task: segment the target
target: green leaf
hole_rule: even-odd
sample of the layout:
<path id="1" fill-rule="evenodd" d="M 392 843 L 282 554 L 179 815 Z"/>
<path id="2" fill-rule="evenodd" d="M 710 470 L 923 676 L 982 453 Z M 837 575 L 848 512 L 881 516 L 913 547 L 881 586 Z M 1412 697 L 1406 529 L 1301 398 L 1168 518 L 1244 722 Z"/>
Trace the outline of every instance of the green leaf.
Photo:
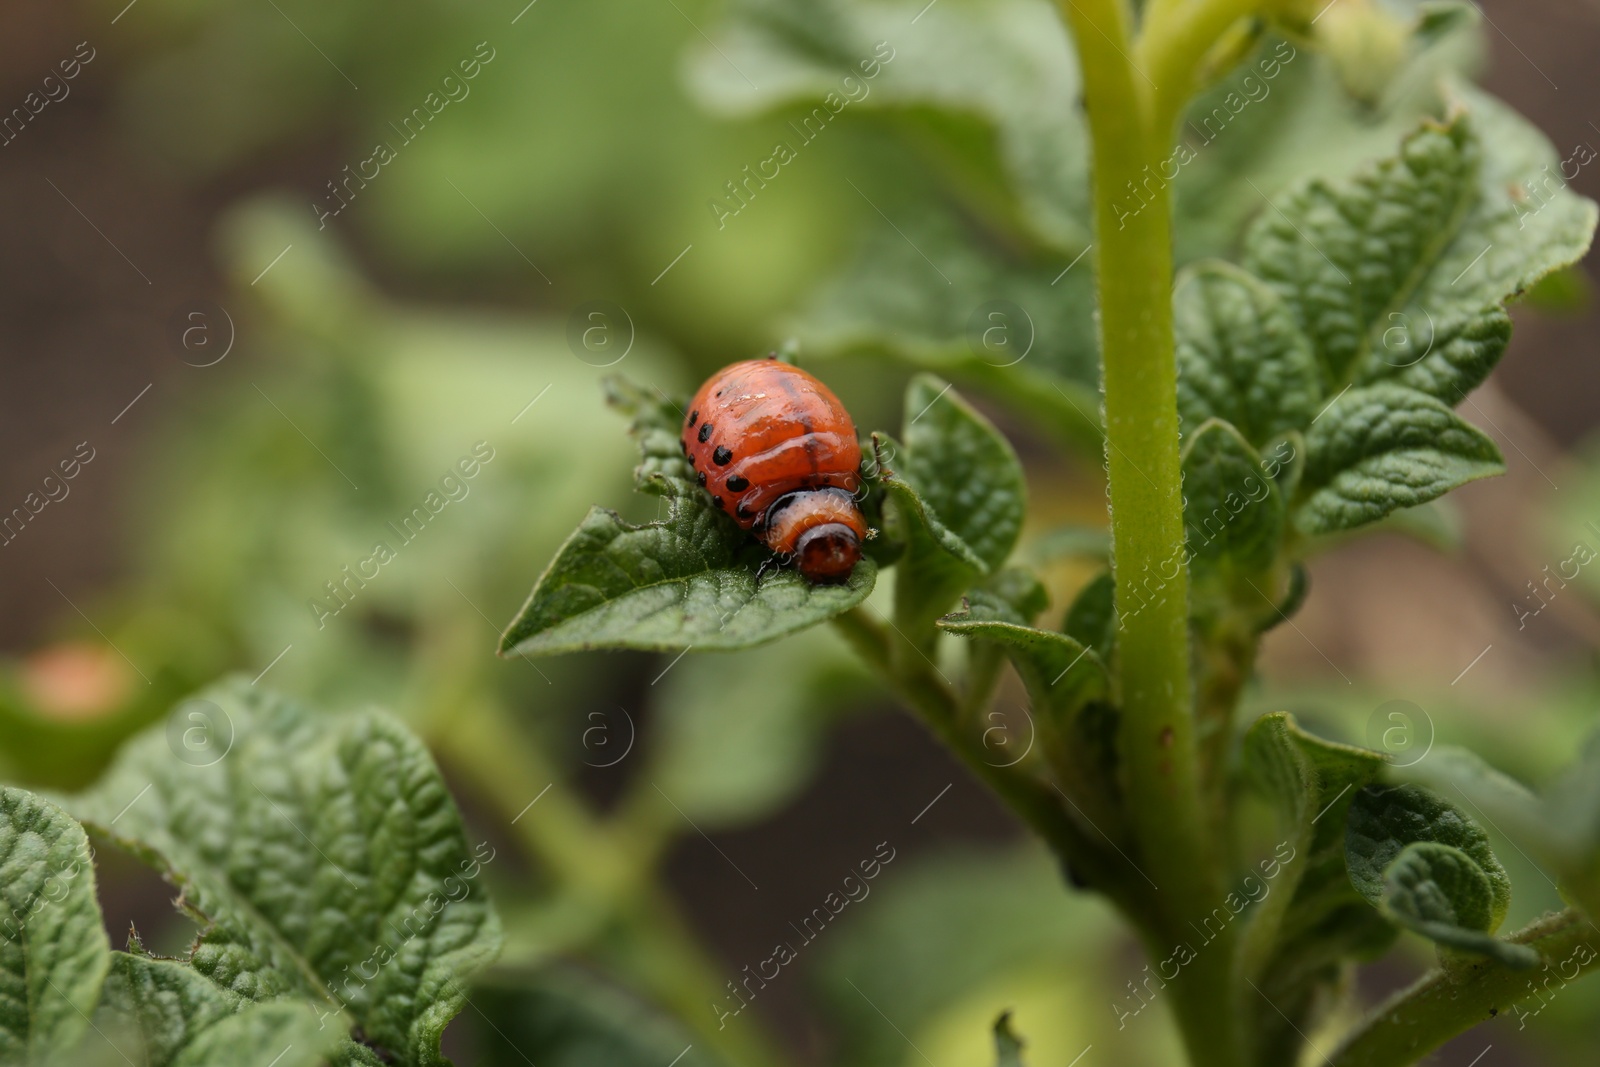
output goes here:
<path id="1" fill-rule="evenodd" d="M 1107 669 L 1093 651 L 1067 635 L 988 617 L 982 603 L 970 603 L 967 611 L 945 617 L 937 623 L 942 630 L 1005 651 L 1028 691 L 1032 712 L 1042 720 L 1042 725 L 1033 724 L 1053 765 L 1062 771 L 1063 787 L 1104 833 L 1117 834 L 1120 824 L 1117 743 L 1118 711 L 1107 701 L 1110 685 Z"/>
<path id="2" fill-rule="evenodd" d="M 1593 737 L 1577 760 L 1539 795 L 1493 767 L 1475 752 L 1452 746 L 1438 746 L 1426 759 L 1396 772 L 1396 777 L 1443 795 L 1457 796 L 1556 879 L 1563 891 L 1593 917 L 1600 916 L 1600 735 Z"/>
<path id="3" fill-rule="evenodd" d="M 437 1050 L 440 1034 L 465 1001 L 464 981 L 493 957 L 499 946 L 499 923 L 476 878 L 494 853 L 469 847 L 456 807 L 425 747 L 403 727 L 378 713 L 328 716 L 236 680 L 212 688 L 178 708 L 174 715 L 204 714 L 226 745 L 207 763 L 171 739 L 193 716 L 156 727 L 129 743 L 99 786 L 71 800 L 72 810 L 97 831 L 132 850 L 181 889 L 183 906 L 203 927 L 189 959 L 198 972 L 233 993 L 258 1001 L 286 996 L 333 1005 L 401 1064 L 431 1067 L 445 1062 Z"/>
<path id="4" fill-rule="evenodd" d="M 996 1059 L 997 1067 L 1024 1067 L 1022 1056 L 1024 1042 L 1016 1034 L 1011 1025 L 1011 1014 L 1008 1010 L 996 1018 L 993 1028 L 996 1051 Z"/>
<path id="5" fill-rule="evenodd" d="M 920 560 L 928 558 L 930 552 L 937 550 L 976 575 L 985 573 L 988 565 L 956 532 L 938 519 L 915 486 L 902 477 L 889 464 L 908 454 L 905 448 L 887 434 L 873 434 L 873 446 L 879 481 L 887 499 L 894 503 L 894 529 L 890 535 L 904 541 L 908 552 Z"/>
<path id="6" fill-rule="evenodd" d="M 962 609 L 939 620 L 939 629 L 1002 650 L 1012 660 L 1030 693 L 1035 710 L 1052 716 L 1059 723 L 1068 723 L 1072 714 L 1087 700 L 1105 696 L 1110 683 L 1104 666 L 1092 650 L 1068 635 L 1031 626 L 1031 619 L 1046 607 L 1045 590 L 1031 573 L 1018 568 L 1010 568 L 997 574 L 988 587 L 976 587 L 964 600 Z"/>
<path id="7" fill-rule="evenodd" d="M 326 1062 L 325 1056 L 338 1044 L 343 1035 L 332 1027 L 326 1027 L 303 1002 L 290 1001 L 254 1004 L 202 1031 L 172 1061 L 173 1067 L 272 1067 L 315 1067 Z M 364 1064 L 375 1062 L 367 1056 L 357 1061 Z"/>
<path id="8" fill-rule="evenodd" d="M 860 249 L 840 276 L 822 285 L 788 327 L 804 341 L 807 351 L 834 358 L 879 353 L 985 390 L 1076 444 L 1099 442 L 1098 349 L 1093 331 L 1094 289 L 1090 256 L 1074 263 L 1078 253 L 1018 258 L 995 251 L 993 240 L 958 221 L 941 219 L 928 207 L 901 210 L 894 225 L 868 230 Z"/>
<path id="9" fill-rule="evenodd" d="M 95 893 L 93 861 L 83 829 L 61 809 L 26 791 L 0 785 L 0 900 L 6 911 L 0 923 L 0 1064 L 39 1063 L 73 1046 L 84 1033 L 109 966 L 109 946 Z"/>
<path id="10" fill-rule="evenodd" d="M 896 575 L 894 615 L 902 627 L 912 629 L 923 644 L 932 636 L 927 630 L 932 620 L 984 574 L 983 563 L 962 540 L 931 515 L 914 488 L 887 470 L 880 481 L 892 506 L 886 518 L 889 535 L 906 546 Z M 875 448 L 883 440 L 880 435 L 874 435 Z"/>
<path id="11" fill-rule="evenodd" d="M 1294 512 L 1295 524 L 1306 534 L 1326 534 L 1374 522 L 1396 510 L 1426 503 L 1468 482 L 1501 473 L 1504 461 L 1491 439 L 1456 415 L 1443 403 L 1415 390 L 1392 383 L 1351 389 L 1332 403 L 1307 434 L 1307 465 L 1300 491 L 1303 499 Z"/>
<path id="12" fill-rule="evenodd" d="M 1563 885 L 1592 917 L 1600 917 L 1600 733 L 1589 738 L 1578 760 L 1544 790 L 1549 820 L 1544 824 L 1555 832 L 1556 840 L 1553 844 L 1559 863 L 1558 874 L 1563 877 Z"/>
<path id="13" fill-rule="evenodd" d="M 902 445 L 883 435 L 874 435 L 875 468 L 893 506 L 892 534 L 908 545 L 895 582 L 897 623 L 921 640 L 931 636 L 924 629 L 973 583 L 1005 562 L 1018 539 L 1024 514 L 1025 489 L 1021 467 L 1007 440 L 946 383 L 930 375 L 918 375 L 909 383 L 905 403 L 906 443 Z"/>
<path id="14" fill-rule="evenodd" d="M 1551 841 L 1553 836 L 1576 830 L 1580 838 L 1588 827 L 1551 819 L 1542 809 L 1543 800 L 1521 783 L 1497 770 L 1475 752 L 1458 746 L 1439 745 L 1433 748 L 1426 758 L 1393 772 L 1393 776 L 1405 784 L 1420 786 L 1439 796 L 1457 795 L 1520 844 L 1528 840 Z"/>
<path id="15" fill-rule="evenodd" d="M 1272 444 L 1271 450 L 1263 450 L 1264 471 L 1277 482 L 1281 494 L 1286 501 L 1293 501 L 1303 480 L 1307 463 L 1305 437 L 1300 431 L 1291 431 Z"/>
<path id="16" fill-rule="evenodd" d="M 1029 225 L 1061 247 L 1088 245 L 1087 134 L 1078 98 L 1082 90 L 1074 55 L 1060 20 L 1051 9 L 1023 0 L 925 6 L 925 0 L 875 2 L 738 0 L 695 60 L 691 83 L 702 100 L 725 113 L 743 115 L 798 104 L 803 107 L 833 99 L 819 111 L 801 110 L 790 146 L 803 153 L 811 130 L 865 111 L 881 111 L 930 142 L 940 164 L 963 167 L 972 179 L 1014 190 Z M 758 87 L 740 75 L 740 70 L 760 71 Z M 976 137 L 966 132 L 974 122 L 983 128 Z M 942 111 L 943 124 L 926 117 Z"/>
<path id="17" fill-rule="evenodd" d="M 1355 793 L 1346 827 L 1346 857 L 1351 883 L 1363 897 L 1390 918 L 1437 941 L 1441 924 L 1454 929 L 1442 943 L 1491 955 L 1509 964 L 1533 962 L 1525 950 L 1491 938 L 1510 906 L 1511 882 L 1492 850 L 1486 834 L 1469 816 L 1438 796 L 1417 786 L 1367 786 Z M 1446 846 L 1449 850 L 1407 850 L 1416 844 Z M 1460 871 L 1462 863 L 1475 867 L 1479 877 Z"/>
<path id="18" fill-rule="evenodd" d="M 1021 466 L 1010 444 L 989 421 L 943 381 L 929 374 L 914 376 L 906 391 L 904 441 L 906 451 L 898 470 L 915 488 L 933 516 L 961 539 L 982 562 L 986 570 L 998 569 L 1010 556 L 1020 533 L 1025 512 L 1025 485 Z"/>
<path id="19" fill-rule="evenodd" d="M 747 648 L 813 626 L 859 604 L 872 590 L 877 570 L 872 558 L 862 559 L 844 585 L 814 585 L 792 570 L 773 570 L 756 578 L 771 554 L 707 499 L 679 445 L 682 409 L 669 398 L 651 393 L 621 376 L 606 379 L 607 401 L 633 418 L 630 430 L 640 446 L 642 461 L 634 473 L 638 491 L 670 498 L 668 519 L 636 526 L 626 522 L 614 511 L 595 506 L 560 549 L 501 638 L 501 654 L 550 655 L 595 648 L 675 651 L 693 647 L 706 651 Z"/>
<path id="20" fill-rule="evenodd" d="M 1107 691 L 1108 680 L 1104 665 L 1092 651 L 1067 635 L 1010 622 L 975 617 L 974 610 L 945 617 L 939 621 L 940 630 L 1000 645 L 1004 648 L 1027 686 L 1035 709 L 1048 714 L 1059 723 L 1068 723 L 1072 714 L 1088 700 L 1103 697 Z"/>
<path id="21" fill-rule="evenodd" d="M 893 159 L 928 182 L 893 181 L 849 193 L 865 221 L 861 249 L 843 274 L 823 286 L 791 329 L 814 354 L 885 353 L 999 395 L 1077 445 L 1098 448 L 1092 263 L 1076 261 L 1089 245 L 1088 153 L 1076 60 L 1059 17 L 1029 0 L 1002 0 L 988 5 L 790 0 L 739 0 L 696 58 L 691 79 L 698 96 L 717 110 L 738 115 L 785 109 L 794 115 L 783 143 L 801 155 L 818 128 L 868 118 L 899 133 Z M 762 70 L 759 88 L 734 68 Z M 951 211 L 951 199 L 962 200 L 967 211 Z"/>
<path id="22" fill-rule="evenodd" d="M 99 1037 L 118 1054 L 114 1061 L 139 1067 L 261 1067 L 270 1060 L 274 1066 L 317 1067 L 339 1044 L 346 1044 L 357 1058 L 339 1060 L 344 1063 L 367 1063 L 360 1049 L 346 1042 L 344 1026 L 335 1014 L 329 1024 L 301 1000 L 255 1004 L 223 989 L 183 963 L 118 952 L 112 954 L 112 967 L 95 1025 Z M 89 1038 L 90 1051 L 97 1051 L 97 1038 Z"/>
<path id="23" fill-rule="evenodd" d="M 1375 331 L 1391 326 L 1386 316 L 1405 307 L 1419 279 L 1425 279 L 1442 251 L 1451 242 L 1476 200 L 1479 145 L 1466 120 L 1444 127 L 1430 123 L 1404 140 L 1399 157 L 1388 159 L 1336 186 L 1316 179 L 1293 191 L 1263 215 L 1247 239 L 1246 262 L 1252 271 L 1279 290 L 1306 335 L 1315 339 L 1327 383 L 1335 389 L 1361 371 L 1376 342 Z"/>
<path id="24" fill-rule="evenodd" d="M 972 586 L 962 598 L 961 611 L 971 618 L 997 621 L 1030 627 L 1035 618 L 1049 606 L 1049 593 L 1033 572 L 1023 567 L 1007 567 Z M 969 652 L 967 676 L 964 687 L 968 706 L 986 704 L 993 693 L 1007 659 L 1005 649 L 995 642 L 973 642 Z"/>
<path id="25" fill-rule="evenodd" d="M 871 591 L 878 571 L 872 560 L 864 557 L 843 585 L 813 584 L 793 570 L 772 570 L 757 579 L 757 568 L 767 554 L 756 542 L 714 509 L 675 503 L 671 519 L 635 527 L 608 509 L 594 507 L 556 555 L 501 640 L 501 654 L 546 655 L 600 648 L 672 651 L 694 647 L 704 651 L 739 649 L 758 645 L 817 624 L 860 604 Z"/>
<path id="26" fill-rule="evenodd" d="M 989 576 L 983 583 L 972 588 L 967 596 L 969 609 L 976 617 L 1028 625 L 1050 605 L 1048 592 L 1035 574 L 1024 567 L 1007 567 Z"/>
<path id="27" fill-rule="evenodd" d="M 1274 990 L 1272 1001 L 1285 1015 L 1259 1005 L 1256 1020 L 1264 1047 L 1282 1052 L 1300 1047 L 1296 1026 L 1305 1030 L 1318 1007 L 1318 991 L 1336 984 L 1348 957 L 1370 956 L 1388 944 L 1394 934 L 1352 888 L 1346 870 L 1344 824 L 1353 793 L 1377 777 L 1385 764 L 1379 753 L 1323 740 L 1302 730 L 1288 713 L 1278 712 L 1255 721 L 1243 740 L 1243 762 L 1246 779 L 1277 806 L 1285 837 L 1270 857 L 1258 863 L 1259 878 L 1271 886 L 1249 917 L 1241 949 L 1242 972 L 1260 986 Z"/>
<path id="28" fill-rule="evenodd" d="M 1303 335 L 1277 293 L 1245 271 L 1223 263 L 1207 262 L 1190 269 L 1180 278 L 1174 298 L 1179 412 L 1189 432 L 1215 417 L 1233 424 L 1248 442 L 1260 448 L 1278 434 L 1307 427 L 1322 405 L 1323 381 L 1310 341 Z"/>
<path id="29" fill-rule="evenodd" d="M 1433 842 L 1417 842 L 1406 845 L 1384 870 L 1382 894 L 1378 903 L 1380 913 L 1442 945 L 1490 956 L 1509 966 L 1531 967 L 1539 962 L 1538 954 L 1529 948 L 1493 938 L 1488 932 L 1495 924 L 1493 914 L 1496 890 L 1493 880 L 1473 859 L 1454 847 Z"/>
<path id="30" fill-rule="evenodd" d="M 1213 577 L 1248 576 L 1262 573 L 1272 566 L 1282 546 L 1285 524 L 1285 504 L 1275 481 L 1267 476 L 1260 456 L 1233 425 L 1213 418 L 1201 424 L 1184 443 L 1182 463 L 1186 536 L 1197 584 Z"/>
<path id="31" fill-rule="evenodd" d="M 1060 559 L 1081 559 L 1105 563 L 1109 560 L 1111 545 L 1110 531 L 1103 525 L 1069 524 L 1044 531 L 1029 539 L 1028 556 L 1037 565 Z"/>
<path id="32" fill-rule="evenodd" d="M 1261 214 L 1264 199 L 1310 177 L 1334 181 L 1356 170 L 1362 162 L 1392 153 L 1396 142 L 1424 118 L 1439 113 L 1440 81 L 1475 63 L 1473 47 L 1417 52 L 1378 112 L 1350 105 L 1338 66 L 1327 54 L 1268 34 L 1254 54 L 1233 70 L 1226 72 L 1190 105 L 1180 130 L 1184 142 L 1165 165 L 1162 177 L 1176 165 L 1174 238 L 1178 263 L 1235 253 L 1247 224 Z"/>
<path id="33" fill-rule="evenodd" d="M 1287 841 L 1294 859 L 1286 861 L 1281 882 L 1253 918 L 1244 955 L 1251 973 L 1264 974 L 1267 952 L 1300 931 L 1313 927 L 1351 896 L 1346 870 L 1344 822 L 1353 792 L 1378 778 L 1386 762 L 1377 752 L 1324 740 L 1302 730 L 1289 713 L 1279 712 L 1264 716 L 1252 725 L 1243 741 L 1243 762 L 1248 782 L 1275 802 L 1288 834 Z"/>
<path id="34" fill-rule="evenodd" d="M 1107 569 L 1092 579 L 1081 589 L 1068 609 L 1062 630 L 1081 644 L 1092 648 L 1103 662 L 1110 664 L 1115 647 L 1118 627 L 1115 606 L 1115 581 L 1111 572 Z"/>
<path id="35" fill-rule="evenodd" d="M 1510 323 L 1499 306 L 1549 273 L 1573 263 L 1586 252 L 1595 225 L 1595 206 L 1560 187 L 1540 188 L 1539 210 L 1530 210 L 1523 183 L 1548 180 L 1540 165 L 1557 161 L 1547 141 L 1482 93 L 1461 89 L 1467 108 L 1445 124 L 1429 123 L 1405 139 L 1398 154 L 1343 182 L 1313 181 L 1292 191 L 1264 213 L 1246 240 L 1246 266 L 1278 291 L 1304 334 L 1313 340 L 1329 390 L 1391 380 L 1453 405 L 1485 378 L 1506 347 Z M 1495 148 L 1485 157 L 1480 136 Z"/>
<path id="36" fill-rule="evenodd" d="M 198 1034 L 235 1014 L 249 1001 L 225 990 L 184 963 L 113 951 L 97 1024 L 108 1040 L 139 1067 L 168 1067 Z"/>
<path id="37" fill-rule="evenodd" d="M 1414 786 L 1390 786 L 1368 785 L 1357 792 L 1352 802 L 1346 833 L 1346 852 L 1352 885 L 1370 902 L 1376 903 L 1382 896 L 1383 872 L 1405 846 L 1419 841 L 1450 845 L 1467 855 L 1490 875 L 1495 891 L 1490 913 L 1490 930 L 1498 926 L 1510 904 L 1510 881 L 1495 858 L 1484 831 L 1462 811 L 1431 792 Z"/>
<path id="38" fill-rule="evenodd" d="M 1463 246 L 1459 237 L 1450 250 L 1451 262 L 1441 262 L 1432 279 L 1441 290 L 1450 289 L 1454 300 L 1501 301 L 1524 292 L 1550 274 L 1578 263 L 1589 251 L 1596 227 L 1597 205 L 1566 187 L 1565 176 L 1594 161 L 1594 151 L 1585 145 L 1564 159 L 1540 130 L 1508 105 L 1469 83 L 1463 81 L 1452 86 L 1485 147 L 1480 178 L 1482 196 L 1462 233 L 1485 238 L 1481 244 Z M 1490 245 L 1495 246 L 1468 271 L 1478 253 Z"/>

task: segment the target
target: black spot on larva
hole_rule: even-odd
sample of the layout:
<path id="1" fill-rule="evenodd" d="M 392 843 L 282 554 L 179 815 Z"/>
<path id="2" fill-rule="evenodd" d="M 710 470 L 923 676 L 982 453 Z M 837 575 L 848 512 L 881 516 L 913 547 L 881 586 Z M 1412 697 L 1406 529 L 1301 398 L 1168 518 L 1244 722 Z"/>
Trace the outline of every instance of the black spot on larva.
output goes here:
<path id="1" fill-rule="evenodd" d="M 689 451 L 688 445 L 686 440 L 680 438 L 680 448 L 683 454 L 687 455 Z"/>
<path id="2" fill-rule="evenodd" d="M 689 454 L 687 462 L 691 470 L 696 470 L 697 466 L 696 462 L 693 456 Z"/>
<path id="3" fill-rule="evenodd" d="M 707 477 L 706 472 L 700 471 L 697 475 L 697 482 L 700 487 L 705 487 L 707 483 Z"/>
<path id="4" fill-rule="evenodd" d="M 698 409 L 691 412 L 688 422 L 688 425 L 691 429 L 695 426 L 698 420 Z"/>
<path id="5" fill-rule="evenodd" d="M 727 487 L 730 491 L 737 492 L 742 492 L 749 488 L 750 483 L 747 478 L 737 475 L 727 480 Z"/>
<path id="6" fill-rule="evenodd" d="M 720 510 L 725 510 L 725 504 L 721 496 L 713 495 L 713 501 L 716 507 Z"/>
<path id="7" fill-rule="evenodd" d="M 702 425 L 697 436 L 699 443 L 706 443 L 712 434 L 714 429 L 713 424 L 708 422 Z"/>
<path id="8" fill-rule="evenodd" d="M 736 512 L 737 516 L 742 519 L 747 519 L 752 517 L 752 515 L 742 504 L 737 507 Z"/>
<path id="9" fill-rule="evenodd" d="M 733 458 L 733 453 L 725 446 L 719 445 L 714 451 L 712 457 L 714 462 L 720 466 L 724 466 L 730 463 Z"/>

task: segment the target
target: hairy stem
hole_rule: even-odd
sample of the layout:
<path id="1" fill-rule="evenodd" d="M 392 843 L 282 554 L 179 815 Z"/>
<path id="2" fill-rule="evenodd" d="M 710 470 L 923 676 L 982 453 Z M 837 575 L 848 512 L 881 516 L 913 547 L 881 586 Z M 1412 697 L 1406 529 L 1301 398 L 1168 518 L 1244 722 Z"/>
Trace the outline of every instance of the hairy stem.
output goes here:
<path id="1" fill-rule="evenodd" d="M 1145 30 L 1135 42 L 1129 6 L 1117 0 L 1060 0 L 1082 67 L 1093 154 L 1092 179 L 1105 430 L 1119 634 L 1115 670 L 1122 717 L 1120 747 L 1127 787 L 1129 823 L 1158 893 L 1158 915 L 1146 917 L 1146 927 L 1180 939 L 1222 899 L 1221 856 L 1202 800 L 1190 674 L 1187 553 L 1184 534 L 1171 293 L 1173 271 L 1170 187 L 1158 176 L 1172 145 L 1177 117 L 1195 91 L 1199 66 L 1220 36 L 1255 6 L 1250 0 L 1202 0 L 1153 4 Z M 1174 1006 L 1193 1064 L 1237 1065 L 1244 1061 L 1231 944 L 1212 944 L 1173 984 Z"/>
<path id="2" fill-rule="evenodd" d="M 1108 473 L 1119 629 L 1116 670 L 1122 714 L 1121 752 L 1127 778 L 1131 824 L 1153 877 L 1170 898 L 1188 899 L 1201 906 L 1219 895 L 1200 811 L 1191 707 L 1188 632 L 1188 579 L 1183 524 L 1171 294 L 1172 272 L 1170 198 L 1162 192 L 1145 202 L 1132 195 L 1162 155 L 1168 137 L 1152 129 L 1152 87 L 1128 56 L 1133 47 L 1123 5 L 1115 0 L 1062 0 L 1082 64 L 1093 145 L 1093 186 Z"/>
<path id="3" fill-rule="evenodd" d="M 1190 101 L 1202 88 L 1200 77 L 1208 54 L 1228 30 L 1242 19 L 1257 14 L 1269 5 L 1267 0 L 1194 0 L 1188 3 L 1167 5 L 1168 9 L 1152 13 L 1133 53 L 1133 62 L 1149 75 L 1152 100 L 1152 128 L 1162 134 L 1165 143 L 1170 147 L 1170 134 Z"/>
<path id="4" fill-rule="evenodd" d="M 1366 1022 L 1347 1038 L 1329 1062 L 1330 1067 L 1407 1067 L 1455 1036 L 1506 1010 L 1533 1016 L 1569 982 L 1600 967 L 1600 930 L 1577 910 L 1570 910 L 1541 918 L 1508 939 L 1534 948 L 1541 954 L 1540 968 L 1517 971 L 1489 959 L 1434 970 L 1374 1010 Z M 1539 1008 L 1530 1012 L 1516 1006 L 1537 999 Z"/>

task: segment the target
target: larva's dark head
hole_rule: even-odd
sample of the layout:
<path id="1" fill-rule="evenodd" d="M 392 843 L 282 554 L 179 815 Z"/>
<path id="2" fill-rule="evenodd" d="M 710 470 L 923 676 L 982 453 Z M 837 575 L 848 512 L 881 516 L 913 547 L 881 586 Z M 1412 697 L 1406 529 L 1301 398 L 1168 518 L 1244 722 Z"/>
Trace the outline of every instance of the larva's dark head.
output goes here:
<path id="1" fill-rule="evenodd" d="M 841 523 L 826 523 L 807 530 L 798 537 L 796 548 L 797 569 L 809 580 L 820 583 L 840 582 L 846 580 L 861 557 L 861 538 L 849 527 Z"/>
<path id="2" fill-rule="evenodd" d="M 861 545 L 867 534 L 866 523 L 852 494 L 836 487 L 794 492 L 775 502 L 768 512 L 761 533 L 762 540 L 775 552 L 793 557 L 801 574 L 811 581 L 821 583 L 839 582 L 847 579 L 861 558 Z"/>

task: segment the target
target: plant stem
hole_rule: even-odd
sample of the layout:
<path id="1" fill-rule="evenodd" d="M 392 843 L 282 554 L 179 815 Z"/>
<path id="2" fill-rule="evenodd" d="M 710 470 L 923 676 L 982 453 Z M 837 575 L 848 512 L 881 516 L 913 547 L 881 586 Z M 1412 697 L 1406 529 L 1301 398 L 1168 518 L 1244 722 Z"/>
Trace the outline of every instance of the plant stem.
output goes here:
<path id="1" fill-rule="evenodd" d="M 1130 822 L 1153 877 L 1170 899 L 1187 901 L 1201 913 L 1220 895 L 1200 803 L 1193 727 L 1188 632 L 1188 579 L 1183 518 L 1171 296 L 1172 274 L 1170 198 L 1163 187 L 1147 202 L 1124 190 L 1141 189 L 1167 153 L 1168 131 L 1152 129 L 1152 87 L 1130 59 L 1131 42 L 1124 6 L 1115 0 L 1061 0 L 1081 59 L 1093 146 L 1093 185 L 1108 474 L 1119 630 L 1116 668 L 1122 717 L 1121 752 L 1127 778 Z"/>
<path id="2" fill-rule="evenodd" d="M 1171 193 L 1162 168 L 1170 152 L 1177 118 L 1196 89 L 1199 66 L 1218 38 L 1261 0 L 1192 0 L 1185 4 L 1153 2 L 1144 32 L 1134 41 L 1130 7 L 1119 0 L 1059 0 L 1080 60 L 1093 150 L 1092 184 L 1107 462 L 1119 631 L 1115 670 L 1122 719 L 1119 739 L 1127 790 L 1128 819 L 1142 860 L 1159 886 L 1158 914 L 1143 916 L 1152 949 L 1159 952 L 1162 938 L 1185 939 L 1222 898 L 1223 858 L 1202 798 L 1190 672 L 1187 553 L 1184 528 L 1171 293 L 1173 271 Z M 1245 1062 L 1230 926 L 1172 982 L 1173 1004 L 1192 1063 L 1234 1066 Z"/>
<path id="3" fill-rule="evenodd" d="M 1329 1067 L 1406 1067 L 1455 1036 L 1520 1003 L 1544 992 L 1555 993 L 1575 978 L 1600 968 L 1600 931 L 1576 909 L 1542 917 L 1508 939 L 1537 948 L 1544 964 L 1539 970 L 1514 970 L 1489 959 L 1433 970 L 1377 1008 L 1332 1057 Z"/>
<path id="4" fill-rule="evenodd" d="M 1152 128 L 1162 136 L 1164 150 L 1170 146 L 1171 134 L 1188 103 L 1202 88 L 1198 79 L 1208 53 L 1226 31 L 1241 19 L 1257 14 L 1269 5 L 1268 0 L 1196 0 L 1183 4 L 1171 4 L 1164 10 L 1152 13 L 1134 52 L 1133 62 L 1149 74 L 1153 91 Z"/>

